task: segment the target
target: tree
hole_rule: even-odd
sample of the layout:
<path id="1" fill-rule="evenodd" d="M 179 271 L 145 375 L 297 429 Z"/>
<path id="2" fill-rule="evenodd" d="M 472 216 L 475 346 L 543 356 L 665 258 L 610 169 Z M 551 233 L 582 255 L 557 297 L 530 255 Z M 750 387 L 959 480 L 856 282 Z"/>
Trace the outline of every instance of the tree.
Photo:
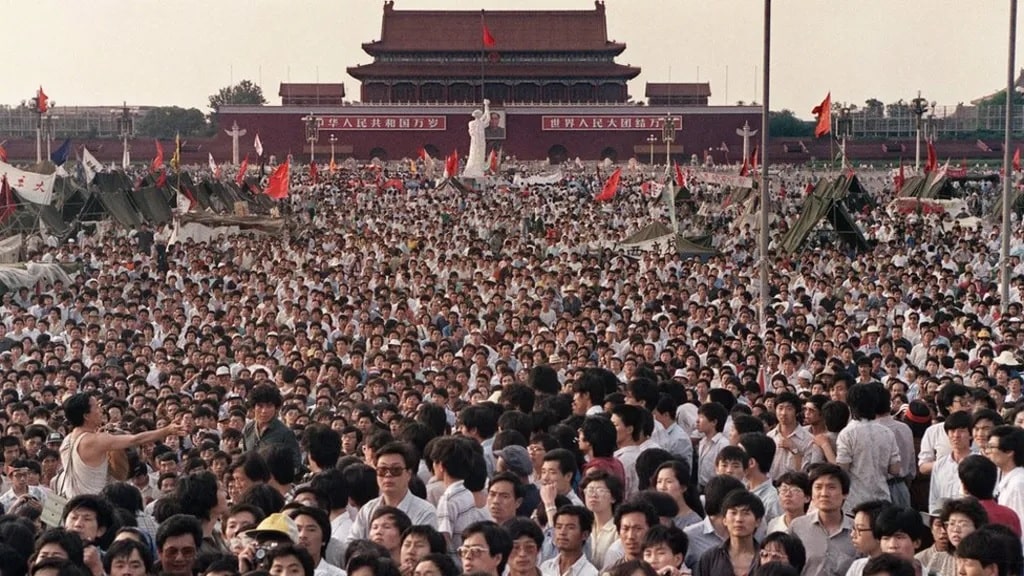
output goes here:
<path id="1" fill-rule="evenodd" d="M 880 117 L 884 114 L 885 105 L 879 99 L 871 98 L 865 101 L 865 113 L 867 116 Z"/>
<path id="2" fill-rule="evenodd" d="M 811 136 L 813 132 L 812 122 L 807 122 L 797 118 L 791 110 L 786 109 L 769 113 L 769 128 L 771 137 L 800 137 Z"/>
<path id="3" fill-rule="evenodd" d="M 177 134 L 184 136 L 197 136 L 207 134 L 209 127 L 205 117 L 199 109 L 195 108 L 184 109 L 179 107 L 158 107 L 152 109 L 136 121 L 136 129 L 139 135 L 154 138 L 172 138 Z"/>
<path id="4" fill-rule="evenodd" d="M 1006 101 L 1006 90 L 1003 89 L 984 99 L 980 104 L 982 106 L 1003 106 Z M 1015 91 L 1013 97 L 1013 105 L 1019 105 L 1024 103 L 1024 95 L 1019 92 Z"/>
<path id="5" fill-rule="evenodd" d="M 267 103 L 262 91 L 261 87 L 248 80 L 242 80 L 237 85 L 221 88 L 216 94 L 209 96 L 209 107 L 216 113 L 222 105 L 263 105 Z"/>

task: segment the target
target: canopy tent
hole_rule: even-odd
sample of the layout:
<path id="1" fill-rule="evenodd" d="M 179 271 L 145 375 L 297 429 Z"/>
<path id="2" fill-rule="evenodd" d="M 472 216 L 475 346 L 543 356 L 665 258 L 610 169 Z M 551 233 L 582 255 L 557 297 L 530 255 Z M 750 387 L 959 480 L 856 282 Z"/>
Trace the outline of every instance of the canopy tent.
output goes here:
<path id="1" fill-rule="evenodd" d="M 855 175 L 843 175 L 832 181 L 823 179 L 818 181 L 814 189 L 805 200 L 802 212 L 797 220 L 782 239 L 781 248 L 791 254 L 800 249 L 821 220 L 827 220 L 840 240 L 856 250 L 862 251 L 869 248 L 867 240 L 843 204 L 855 179 Z"/>

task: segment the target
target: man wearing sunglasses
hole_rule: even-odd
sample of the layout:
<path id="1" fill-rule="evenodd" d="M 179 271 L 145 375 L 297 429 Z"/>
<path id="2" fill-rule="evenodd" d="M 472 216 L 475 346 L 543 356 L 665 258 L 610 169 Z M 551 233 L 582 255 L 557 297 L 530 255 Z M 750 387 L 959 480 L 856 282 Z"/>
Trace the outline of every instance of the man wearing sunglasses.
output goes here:
<path id="1" fill-rule="evenodd" d="M 367 539 L 369 535 L 370 520 L 375 510 L 382 505 L 398 508 L 407 514 L 414 525 L 437 525 L 437 513 L 435 507 L 427 501 L 412 494 L 409 489 L 410 480 L 417 469 L 418 463 L 409 446 L 402 442 L 390 442 L 375 453 L 375 469 L 380 496 L 369 501 L 359 510 L 348 536 L 348 542 L 360 539 Z"/>

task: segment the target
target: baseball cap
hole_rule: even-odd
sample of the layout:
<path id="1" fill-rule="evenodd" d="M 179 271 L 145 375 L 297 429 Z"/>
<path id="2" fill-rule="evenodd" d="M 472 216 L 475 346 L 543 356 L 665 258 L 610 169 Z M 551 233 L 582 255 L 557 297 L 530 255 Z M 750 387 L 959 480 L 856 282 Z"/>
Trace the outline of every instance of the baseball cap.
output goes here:
<path id="1" fill-rule="evenodd" d="M 507 469 L 511 472 L 520 476 L 527 476 L 533 473 L 533 465 L 526 448 L 516 445 L 512 445 L 499 450 L 495 451 L 495 455 L 503 460 Z"/>

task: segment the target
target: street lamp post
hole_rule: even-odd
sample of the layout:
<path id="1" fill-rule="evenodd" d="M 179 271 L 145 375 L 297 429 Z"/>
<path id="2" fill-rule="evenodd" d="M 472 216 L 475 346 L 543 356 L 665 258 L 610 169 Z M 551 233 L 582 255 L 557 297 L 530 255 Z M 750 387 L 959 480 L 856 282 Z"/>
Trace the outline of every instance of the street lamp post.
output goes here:
<path id="1" fill-rule="evenodd" d="M 128 139 L 134 136 L 134 117 L 135 109 L 129 109 L 125 101 L 121 110 L 111 110 L 111 114 L 117 119 L 119 134 L 122 139 L 123 146 L 122 163 L 122 168 L 126 169 L 130 162 Z"/>
<path id="2" fill-rule="evenodd" d="M 51 114 L 52 108 L 49 107 L 44 117 L 43 133 L 46 144 L 46 158 L 51 158 L 52 154 L 51 149 L 52 141 L 55 137 L 55 121 L 59 119 L 59 116 Z"/>
<path id="3" fill-rule="evenodd" d="M 315 117 L 312 112 L 310 114 L 302 119 L 305 124 L 305 129 L 306 139 L 310 145 L 310 163 L 315 162 L 315 148 L 317 141 L 318 143 L 320 127 L 322 123 L 322 118 Z"/>
<path id="4" fill-rule="evenodd" d="M 667 115 L 663 120 L 662 133 L 662 140 L 666 146 L 666 171 L 671 163 L 671 146 L 676 136 L 676 127 L 674 123 L 674 119 L 671 115 Z"/>
<path id="5" fill-rule="evenodd" d="M 1013 172 L 1010 154 L 1012 121 L 1012 108 L 1014 85 L 1017 9 L 1017 0 L 1010 0 L 1009 21 L 1006 102 L 1004 112 L 1004 143 L 1003 147 L 1004 159 L 1004 175 L 1002 198 L 1002 222 L 1000 256 L 1000 307 L 1002 312 L 1006 313 L 1009 303 L 1011 270 L 1009 265 L 1010 249 L 1011 221 L 1010 215 L 1011 207 L 1011 191 Z"/>
<path id="6" fill-rule="evenodd" d="M 649 163 L 653 168 L 654 162 L 654 146 L 657 141 L 657 139 L 653 133 L 647 139 L 650 149 L 650 156 Z"/>
<path id="7" fill-rule="evenodd" d="M 851 110 L 849 106 L 843 105 L 840 109 L 837 123 L 841 137 L 842 170 L 847 168 L 847 153 L 846 151 L 847 139 L 850 134 L 851 130 L 852 119 L 850 115 Z"/>
<path id="8" fill-rule="evenodd" d="M 910 111 L 916 118 L 916 136 L 915 159 L 915 170 L 920 170 L 920 151 L 921 137 L 922 117 L 928 109 L 928 103 L 921 95 L 920 91 L 918 91 L 918 96 L 911 101 Z"/>
<path id="9" fill-rule="evenodd" d="M 42 160 L 42 133 L 44 112 L 40 109 L 39 94 L 38 94 L 30 100 L 37 116 L 36 137 L 36 164 L 40 163 Z"/>
<path id="10" fill-rule="evenodd" d="M 335 145 L 337 141 L 336 135 L 332 133 L 329 138 L 330 147 L 331 153 L 331 164 L 334 164 L 335 160 Z"/>

